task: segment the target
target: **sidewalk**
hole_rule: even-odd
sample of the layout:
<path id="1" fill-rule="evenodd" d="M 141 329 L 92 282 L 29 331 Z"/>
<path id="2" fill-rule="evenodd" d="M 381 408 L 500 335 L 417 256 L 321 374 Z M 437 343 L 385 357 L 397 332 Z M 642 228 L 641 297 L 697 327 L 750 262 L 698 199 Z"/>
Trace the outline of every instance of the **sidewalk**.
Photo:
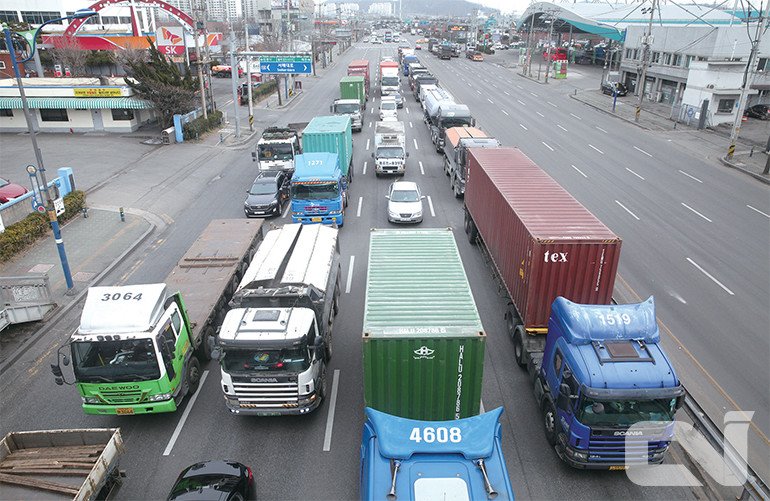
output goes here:
<path id="1" fill-rule="evenodd" d="M 51 232 L 31 248 L 7 262 L 0 264 L 0 276 L 17 276 L 37 273 L 48 275 L 52 296 L 57 305 L 54 315 L 49 321 L 67 312 L 86 293 L 87 289 L 115 267 L 152 232 L 156 225 L 141 216 L 129 213 L 125 213 L 125 221 L 121 221 L 118 211 L 96 208 L 88 209 L 88 217 L 77 216 L 61 228 L 75 289 L 68 294 L 66 283 L 55 243 Z M 37 336 L 45 332 L 40 321 L 10 326 L 0 333 L 0 364 L 4 365 L 24 353 L 22 347 L 28 346 Z"/>

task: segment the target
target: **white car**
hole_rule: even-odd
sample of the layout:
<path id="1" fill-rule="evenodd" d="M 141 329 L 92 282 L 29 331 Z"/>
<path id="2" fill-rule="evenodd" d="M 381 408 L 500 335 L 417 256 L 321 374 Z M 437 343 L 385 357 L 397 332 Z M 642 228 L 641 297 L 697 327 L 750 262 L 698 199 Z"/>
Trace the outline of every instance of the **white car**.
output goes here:
<path id="1" fill-rule="evenodd" d="M 397 102 L 393 96 L 382 96 L 380 103 L 379 114 L 379 118 L 382 122 L 387 119 L 397 119 Z"/>
<path id="2" fill-rule="evenodd" d="M 423 219 L 423 206 L 422 201 L 425 197 L 421 195 L 420 191 L 416 183 L 405 181 L 398 181 L 391 184 L 386 198 L 389 200 L 387 209 L 389 222 L 396 223 L 420 223 Z"/>

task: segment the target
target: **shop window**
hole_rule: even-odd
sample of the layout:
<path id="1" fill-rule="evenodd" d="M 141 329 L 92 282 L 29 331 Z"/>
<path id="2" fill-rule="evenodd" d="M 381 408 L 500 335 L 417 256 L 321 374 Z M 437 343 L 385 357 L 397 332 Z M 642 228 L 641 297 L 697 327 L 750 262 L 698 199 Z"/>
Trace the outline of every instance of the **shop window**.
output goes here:
<path id="1" fill-rule="evenodd" d="M 718 105 L 717 112 L 722 113 L 731 113 L 735 105 L 735 99 L 719 99 Z"/>
<path id="2" fill-rule="evenodd" d="M 0 22 L 9 22 L 16 23 L 19 21 L 17 12 L 10 10 L 0 10 Z"/>
<path id="3" fill-rule="evenodd" d="M 632 49 L 628 48 L 627 47 L 625 57 L 628 59 L 632 59 Z"/>
<path id="4" fill-rule="evenodd" d="M 134 114 L 133 110 L 129 109 L 112 109 L 112 119 L 115 121 L 129 121 L 134 119 Z"/>
<path id="5" fill-rule="evenodd" d="M 760 72 L 765 72 L 769 70 L 770 70 L 770 59 L 766 58 L 758 58 L 757 71 Z"/>
<path id="6" fill-rule="evenodd" d="M 40 114 L 42 122 L 65 122 L 69 121 L 66 109 L 39 109 Z"/>
<path id="7" fill-rule="evenodd" d="M 657 51 L 653 51 L 652 54 L 651 58 L 651 62 L 656 64 L 659 63 L 660 63 L 660 59 L 661 53 Z"/>
<path id="8" fill-rule="evenodd" d="M 688 68 L 690 67 L 691 62 L 693 62 L 696 56 L 688 55 L 686 56 L 685 57 L 685 67 Z"/>
<path id="9" fill-rule="evenodd" d="M 0 117 L 12 117 L 14 116 L 13 111 L 14 110 L 8 109 L 0 109 Z"/>
<path id="10" fill-rule="evenodd" d="M 663 64 L 666 65 L 671 65 L 672 54 L 670 53 L 663 53 Z"/>
<path id="11" fill-rule="evenodd" d="M 639 59 L 639 49 L 633 49 L 633 54 L 632 59 L 637 60 Z"/>
<path id="12" fill-rule="evenodd" d="M 60 12 L 56 11 L 22 11 L 22 17 L 23 21 L 34 25 L 38 25 L 50 21 L 61 18 Z M 60 20 L 58 24 L 62 24 Z"/>

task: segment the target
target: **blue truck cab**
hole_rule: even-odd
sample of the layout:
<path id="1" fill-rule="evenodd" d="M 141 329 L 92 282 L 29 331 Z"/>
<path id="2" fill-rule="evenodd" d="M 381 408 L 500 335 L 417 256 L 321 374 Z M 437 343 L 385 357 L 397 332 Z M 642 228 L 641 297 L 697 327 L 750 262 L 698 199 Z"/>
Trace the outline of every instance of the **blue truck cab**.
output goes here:
<path id="1" fill-rule="evenodd" d="M 611 305 L 580 305 L 558 296 L 552 305 L 544 351 L 540 355 L 532 353 L 528 371 L 534 383 L 534 392 L 541 410 L 547 439 L 564 461 L 575 468 L 623 470 L 630 464 L 660 464 L 673 437 L 675 412 L 681 405 L 684 392 L 673 366 L 662 349 L 653 298 L 637 304 Z"/>
<path id="2" fill-rule="evenodd" d="M 402 61 L 402 65 L 403 75 L 405 76 L 409 76 L 409 63 L 415 63 L 419 62 L 417 56 L 413 55 L 408 55 L 403 57 Z"/>
<path id="3" fill-rule="evenodd" d="M 452 421 L 422 421 L 403 418 L 366 408 L 366 421 L 364 425 L 360 457 L 361 461 L 360 496 L 363 501 L 387 500 L 412 501 L 423 499 L 481 500 L 486 499 L 513 500 L 514 496 L 501 447 L 501 426 L 499 422 L 503 409 L 499 408 L 477 416 Z"/>
<path id="4" fill-rule="evenodd" d="M 347 204 L 347 183 L 340 169 L 338 155 L 333 153 L 304 153 L 295 157 L 295 171 L 291 180 L 291 207 L 293 223 L 313 224 L 314 223 L 343 225 L 344 208 Z"/>

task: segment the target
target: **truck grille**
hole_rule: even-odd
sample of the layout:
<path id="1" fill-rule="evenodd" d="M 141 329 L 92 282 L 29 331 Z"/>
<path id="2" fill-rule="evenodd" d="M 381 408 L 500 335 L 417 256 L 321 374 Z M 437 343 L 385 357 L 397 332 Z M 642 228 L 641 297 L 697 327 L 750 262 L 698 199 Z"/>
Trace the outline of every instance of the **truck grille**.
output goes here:
<path id="1" fill-rule="evenodd" d="M 287 408 L 298 407 L 298 384 L 295 382 L 275 382 L 257 383 L 233 382 L 233 388 L 237 398 L 241 407 L 250 408 L 269 408 L 282 407 Z"/>
<path id="2" fill-rule="evenodd" d="M 99 392 L 100 399 L 109 404 L 128 404 L 141 402 L 144 398 L 143 392 L 140 390 L 132 390 L 128 391 L 120 390 L 113 391 L 103 390 Z"/>
<path id="3" fill-rule="evenodd" d="M 646 464 L 653 456 L 666 450 L 669 441 L 660 441 L 660 432 L 648 435 L 631 438 L 592 434 L 589 443 L 589 462 L 625 463 L 626 459 L 626 452 L 628 447 L 628 459 L 632 461 Z"/>

